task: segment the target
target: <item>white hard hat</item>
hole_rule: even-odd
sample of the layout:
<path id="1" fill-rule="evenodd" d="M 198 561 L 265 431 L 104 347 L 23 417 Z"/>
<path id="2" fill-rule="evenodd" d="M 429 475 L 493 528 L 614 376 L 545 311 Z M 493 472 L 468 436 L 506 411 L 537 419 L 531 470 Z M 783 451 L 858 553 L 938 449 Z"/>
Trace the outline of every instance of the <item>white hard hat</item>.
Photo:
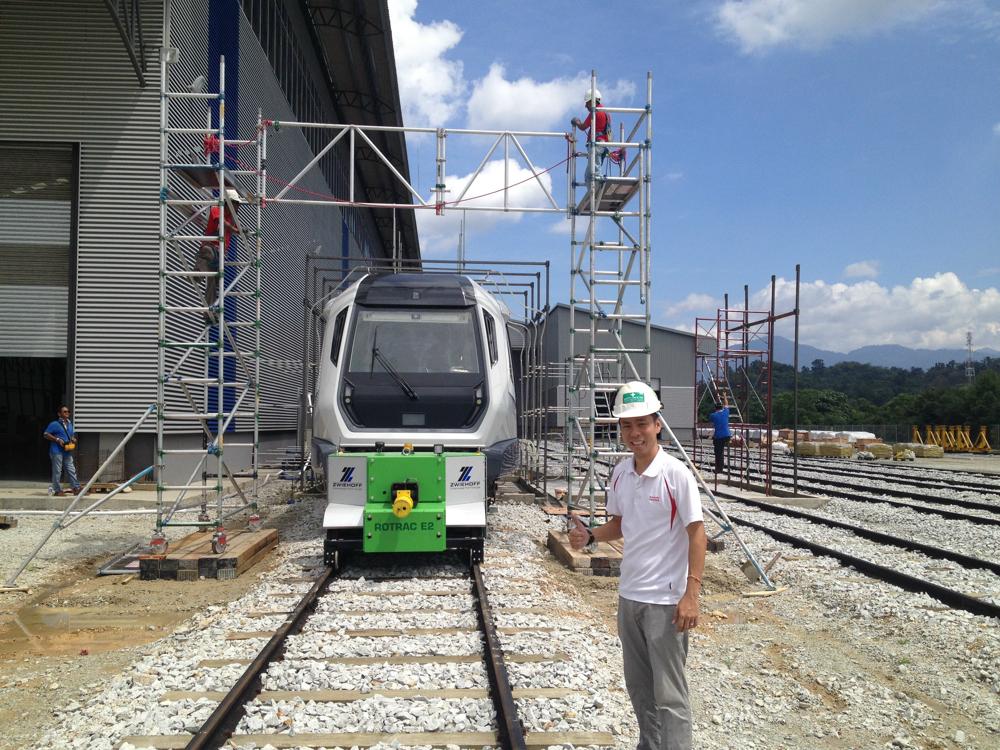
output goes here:
<path id="1" fill-rule="evenodd" d="M 617 391 L 612 412 L 614 417 L 623 418 L 638 417 L 657 413 L 662 407 L 656 394 L 651 387 L 640 381 L 632 381 L 626 383 Z"/>
<path id="2" fill-rule="evenodd" d="M 584 99 L 585 102 L 591 102 L 591 90 L 589 87 L 585 90 Z M 593 91 L 594 98 L 597 100 L 602 100 L 602 98 L 600 90 L 595 88 Z"/>
<path id="3" fill-rule="evenodd" d="M 229 201 L 236 203 L 245 203 L 244 199 L 242 198 L 237 190 L 233 188 L 227 188 L 225 191 L 225 198 Z"/>

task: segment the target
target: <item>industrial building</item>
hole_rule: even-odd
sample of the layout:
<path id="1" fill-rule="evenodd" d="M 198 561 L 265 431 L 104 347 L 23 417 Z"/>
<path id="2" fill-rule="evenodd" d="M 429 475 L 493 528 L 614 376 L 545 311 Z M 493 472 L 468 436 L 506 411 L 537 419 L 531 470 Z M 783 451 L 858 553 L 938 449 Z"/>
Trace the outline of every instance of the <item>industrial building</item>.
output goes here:
<path id="1" fill-rule="evenodd" d="M 695 376 L 693 365 L 695 357 L 695 336 L 688 332 L 651 324 L 651 350 L 650 385 L 658 394 L 664 408 L 663 415 L 679 439 L 689 441 L 693 436 L 694 418 Z M 553 406 L 547 417 L 547 430 L 563 429 L 567 412 L 566 378 L 558 364 L 567 362 L 569 355 L 570 308 L 565 304 L 556 304 L 548 314 L 543 341 L 544 361 L 551 364 L 545 383 L 545 401 Z M 642 348 L 645 334 L 644 325 L 627 319 L 622 325 L 622 339 L 627 347 Z M 587 311 L 577 308 L 577 323 L 589 320 Z M 578 349 L 583 349 L 586 337 L 580 333 L 576 335 Z M 606 399 L 602 402 L 604 414 L 610 415 L 610 407 Z M 599 336 L 598 343 L 604 346 L 603 340 L 611 337 Z M 625 379 L 633 379 L 626 373 Z"/>
<path id="2" fill-rule="evenodd" d="M 226 140 L 252 138 L 261 112 L 274 119 L 383 125 L 402 125 L 387 2 L 286 2 L 276 0 L 177 0 L 166 4 L 152 0 L 36 2 L 17 0 L 4 3 L 0 27 L 0 263 L 0 476 L 43 479 L 49 471 L 42 431 L 62 402 L 71 405 L 80 435 L 79 469 L 85 477 L 156 399 L 160 149 L 160 48 L 171 50 L 171 87 L 219 90 L 219 59 L 225 58 Z M 262 275 L 260 432 L 262 448 L 295 443 L 301 389 L 303 312 L 308 255 L 342 261 L 325 267 L 346 268 L 349 257 L 420 259 L 413 212 L 330 206 L 265 206 L 260 226 Z M 288 179 L 323 146 L 321 139 L 298 129 L 271 139 L 268 161 L 272 172 Z M 380 161 L 360 161 L 352 181 L 367 201 L 407 202 Z M 349 176 L 336 149 L 300 181 L 303 189 L 331 199 L 344 192 Z M 125 448 L 124 472 L 150 465 L 155 428 L 150 421 Z M 384 133 L 379 147 L 402 175 L 409 175 L 403 133 Z M 201 434 L 192 428 L 167 435 L 171 445 L 201 444 Z"/>

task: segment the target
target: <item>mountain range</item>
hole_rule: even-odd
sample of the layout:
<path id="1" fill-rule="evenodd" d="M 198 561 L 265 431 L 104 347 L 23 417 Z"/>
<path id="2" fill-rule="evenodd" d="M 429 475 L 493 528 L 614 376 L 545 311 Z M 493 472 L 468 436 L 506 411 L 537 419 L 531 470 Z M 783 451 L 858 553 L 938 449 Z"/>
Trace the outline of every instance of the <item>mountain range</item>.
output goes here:
<path id="1" fill-rule="evenodd" d="M 799 348 L 799 367 L 810 366 L 814 360 L 820 359 L 828 366 L 842 362 L 851 361 L 883 367 L 915 368 L 928 369 L 938 363 L 945 363 L 952 361 L 962 363 L 966 360 L 967 352 L 963 348 L 945 349 L 917 349 L 896 345 L 870 345 L 858 348 L 845 353 L 822 349 L 800 343 Z M 774 360 L 786 364 L 793 364 L 793 341 L 782 336 L 775 336 L 774 351 Z M 973 350 L 973 361 L 980 361 L 987 357 L 1000 358 L 1000 351 L 987 347 Z"/>

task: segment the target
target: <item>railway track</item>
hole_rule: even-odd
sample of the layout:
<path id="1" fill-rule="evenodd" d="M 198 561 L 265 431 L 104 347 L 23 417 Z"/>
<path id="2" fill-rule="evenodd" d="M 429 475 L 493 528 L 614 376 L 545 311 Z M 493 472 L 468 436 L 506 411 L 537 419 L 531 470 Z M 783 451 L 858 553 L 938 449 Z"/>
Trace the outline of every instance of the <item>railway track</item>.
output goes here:
<path id="1" fill-rule="evenodd" d="M 726 510 L 733 523 L 762 532 L 775 539 L 816 554 L 834 558 L 842 565 L 854 568 L 870 577 L 882 580 L 910 591 L 925 594 L 952 608 L 961 609 L 978 615 L 1000 618 L 1000 567 L 996 563 L 903 539 L 781 507 L 739 498 L 738 502 L 759 513 L 763 520 L 752 520 L 731 505 Z M 958 569 L 941 565 L 934 560 L 946 560 L 960 565 Z M 969 587 L 977 584 L 988 590 L 969 593 Z M 768 523 L 770 515 L 781 524 L 780 529 Z M 887 553 L 886 544 L 898 549 Z M 797 520 L 790 522 L 782 520 L 790 517 Z M 819 532 L 818 527 L 826 527 L 827 531 Z"/>
<path id="2" fill-rule="evenodd" d="M 1000 503 L 979 502 L 958 498 L 932 497 L 900 489 L 876 487 L 837 480 L 819 479 L 803 476 L 804 471 L 799 471 L 798 489 L 848 500 L 870 503 L 880 503 L 921 513 L 940 516 L 952 520 L 961 520 L 980 525 L 1000 526 Z M 772 470 L 772 484 L 787 489 L 793 486 L 791 471 Z M 943 506 L 956 506 L 971 510 L 983 511 L 989 515 L 959 512 Z M 763 482 L 762 474 L 752 468 L 748 475 L 751 481 Z M 704 472 L 711 472 L 712 464 L 707 461 L 700 461 L 699 468 Z M 914 501 L 894 500 L 889 497 L 906 498 Z"/>
<path id="3" fill-rule="evenodd" d="M 251 658 L 214 660 L 201 666 L 219 668 L 246 665 L 246 669 L 228 692 L 174 692 L 160 697 L 165 701 L 209 700 L 218 702 L 210 716 L 189 738 L 182 735 L 126 738 L 132 745 L 162 748 L 217 748 L 229 743 L 241 746 L 314 747 L 457 745 L 465 747 L 531 748 L 565 744 L 611 746 L 615 739 L 606 732 L 543 730 L 527 731 L 517 706 L 576 697 L 582 692 L 565 686 L 513 688 L 507 667 L 552 669 L 553 663 L 569 661 L 569 655 L 552 651 L 533 652 L 514 646 L 506 655 L 501 640 L 536 637 L 554 628 L 527 624 L 544 619 L 544 611 L 515 606 L 526 584 L 507 592 L 501 580 L 494 598 L 503 602 L 501 618 L 519 625 L 498 625 L 482 567 L 434 566 L 438 573 L 415 578 L 369 574 L 352 577 L 324 567 L 306 593 L 275 592 L 279 607 L 290 598 L 299 598 L 294 608 L 267 609 L 242 617 L 240 628 L 227 634 L 227 641 L 264 642 Z"/>
<path id="4" fill-rule="evenodd" d="M 827 479 L 803 478 L 800 473 L 798 484 L 800 489 L 819 492 L 834 497 L 864 502 L 876 502 L 909 509 L 919 512 L 937 515 L 954 520 L 962 520 L 983 525 L 1000 525 L 1000 503 L 983 503 L 955 498 L 923 495 L 899 489 L 866 486 L 853 483 Z M 785 487 L 792 487 L 791 474 L 782 472 L 772 472 L 772 483 Z M 994 515 L 983 515 L 966 513 L 939 506 L 956 506 L 971 510 L 983 511 Z M 886 495 L 896 498 L 907 498 L 917 502 L 908 502 L 904 500 L 890 500 Z M 751 477 L 762 481 L 760 473 L 751 472 Z"/>
<path id="5" fill-rule="evenodd" d="M 959 479 L 960 472 L 954 470 L 957 479 L 944 481 L 937 479 L 913 476 L 914 469 L 902 470 L 887 462 L 866 464 L 860 461 L 852 461 L 849 469 L 838 462 L 849 459 L 828 459 L 824 461 L 812 460 L 799 456 L 799 471 L 818 472 L 839 476 L 862 477 L 885 481 L 898 481 L 902 484 L 925 489 L 939 489 L 980 493 L 1000 496 L 1000 482 L 995 475 L 977 475 L 985 478 L 991 476 L 993 480 L 975 483 Z M 792 461 L 786 458 L 774 457 L 774 465 L 788 471 L 792 469 Z M 943 470 L 932 470 L 938 472 Z"/>

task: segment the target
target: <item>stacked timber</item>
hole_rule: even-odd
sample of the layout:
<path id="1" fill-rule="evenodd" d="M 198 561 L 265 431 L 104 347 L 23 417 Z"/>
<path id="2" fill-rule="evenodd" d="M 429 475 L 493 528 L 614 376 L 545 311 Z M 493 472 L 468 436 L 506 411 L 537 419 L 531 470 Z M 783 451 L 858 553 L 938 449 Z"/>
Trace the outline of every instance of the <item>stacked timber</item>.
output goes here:
<path id="1" fill-rule="evenodd" d="M 893 446 L 894 451 L 898 453 L 902 451 L 909 450 L 913 452 L 916 457 L 923 458 L 944 458 L 944 447 L 937 445 L 932 445 L 917 443 L 898 443 Z"/>
<path id="2" fill-rule="evenodd" d="M 877 443 L 866 443 L 865 450 L 873 454 L 876 459 L 891 459 L 894 454 L 891 446 L 879 442 Z"/>
<path id="3" fill-rule="evenodd" d="M 811 456 L 815 457 L 820 455 L 820 443 L 811 442 L 809 441 L 803 441 L 797 443 L 796 450 L 796 455 Z"/>
<path id="4" fill-rule="evenodd" d="M 848 458 L 852 456 L 854 451 L 850 444 L 833 442 L 824 442 L 819 444 L 819 455 L 825 457 Z"/>

